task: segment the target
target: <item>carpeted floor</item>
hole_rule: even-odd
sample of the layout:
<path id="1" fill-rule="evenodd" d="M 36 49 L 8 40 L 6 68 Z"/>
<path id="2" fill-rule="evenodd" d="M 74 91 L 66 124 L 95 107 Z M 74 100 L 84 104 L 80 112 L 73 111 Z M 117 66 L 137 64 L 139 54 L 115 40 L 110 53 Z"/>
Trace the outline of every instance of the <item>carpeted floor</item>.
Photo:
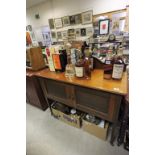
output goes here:
<path id="1" fill-rule="evenodd" d="M 26 147 L 27 155 L 128 155 L 129 153 L 128 151 L 124 150 L 123 146 L 118 147 L 115 143 L 114 147 L 110 145 L 109 141 L 104 141 L 88 133 L 83 131 L 82 129 L 78 129 L 68 125 L 52 117 L 48 108 L 45 112 L 29 104 L 27 104 L 27 108 L 26 110 L 27 114 L 27 118 L 26 122 L 27 130 L 26 140 L 27 138 Z"/>

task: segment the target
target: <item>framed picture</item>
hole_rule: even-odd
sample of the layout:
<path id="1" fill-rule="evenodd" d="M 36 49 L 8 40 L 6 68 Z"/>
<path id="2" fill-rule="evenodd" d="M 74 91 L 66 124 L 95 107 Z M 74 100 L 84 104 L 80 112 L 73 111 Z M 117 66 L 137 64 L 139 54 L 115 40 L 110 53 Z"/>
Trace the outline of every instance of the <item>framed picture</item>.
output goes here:
<path id="1" fill-rule="evenodd" d="M 82 28 L 81 31 L 81 36 L 86 36 L 86 28 Z"/>
<path id="2" fill-rule="evenodd" d="M 55 27 L 56 28 L 62 28 L 62 22 L 61 18 L 56 18 L 58 19 L 54 19 Z"/>
<path id="3" fill-rule="evenodd" d="M 76 38 L 75 35 L 75 29 L 68 29 L 68 40 L 74 40 Z"/>
<path id="4" fill-rule="evenodd" d="M 92 23 L 92 19 L 93 11 L 91 9 L 90 11 L 84 12 L 83 12 L 81 16 L 82 16 L 82 24 L 88 24 Z"/>
<path id="5" fill-rule="evenodd" d="M 67 29 L 66 31 L 62 31 L 61 33 L 62 37 L 62 39 L 66 39 L 68 36 Z"/>
<path id="6" fill-rule="evenodd" d="M 105 19 L 103 20 L 99 20 L 99 35 L 105 35 L 109 33 L 109 28 L 110 20 L 109 19 Z"/>
<path id="7" fill-rule="evenodd" d="M 92 36 L 93 34 L 93 27 L 87 27 L 86 30 L 86 35 L 88 36 Z"/>
<path id="8" fill-rule="evenodd" d="M 56 34 L 53 30 L 51 33 L 52 39 L 55 39 L 56 38 Z"/>
<path id="9" fill-rule="evenodd" d="M 32 26 L 31 25 L 27 25 L 26 28 L 27 31 L 32 31 Z"/>
<path id="10" fill-rule="evenodd" d="M 62 17 L 63 26 L 66 27 L 64 26 L 69 26 L 70 24 L 70 20 L 69 16 L 64 16 L 66 17 Z"/>
<path id="11" fill-rule="evenodd" d="M 73 16 L 69 16 L 71 26 L 72 25 L 76 24 L 75 23 L 75 15 L 71 15 Z"/>
<path id="12" fill-rule="evenodd" d="M 76 29 L 75 32 L 76 33 L 76 37 L 80 37 L 81 35 L 81 30 L 80 29 Z"/>
<path id="13" fill-rule="evenodd" d="M 61 32 L 57 32 L 57 39 L 62 39 L 62 35 Z"/>
<path id="14" fill-rule="evenodd" d="M 48 19 L 50 29 L 54 29 L 54 19 Z"/>
<path id="15" fill-rule="evenodd" d="M 77 14 L 76 16 L 75 14 L 75 24 L 81 24 L 81 14 Z"/>

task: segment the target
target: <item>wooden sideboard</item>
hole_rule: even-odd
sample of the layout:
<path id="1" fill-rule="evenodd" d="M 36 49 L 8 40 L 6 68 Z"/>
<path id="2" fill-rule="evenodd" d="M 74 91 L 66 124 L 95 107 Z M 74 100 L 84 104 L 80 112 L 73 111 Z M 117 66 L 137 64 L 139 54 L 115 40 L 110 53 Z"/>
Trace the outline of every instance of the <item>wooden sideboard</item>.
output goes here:
<path id="1" fill-rule="evenodd" d="M 48 103 L 49 99 L 58 101 L 71 107 L 77 108 L 78 109 L 84 112 L 92 114 L 110 122 L 114 125 L 112 125 L 111 144 L 112 144 L 115 137 L 115 130 L 118 118 L 119 111 L 121 102 L 123 98 L 127 93 L 127 76 L 125 72 L 121 81 L 111 80 L 107 80 L 103 79 L 103 71 L 98 69 L 96 69 L 92 72 L 92 76 L 90 80 L 83 79 L 79 79 L 75 77 L 71 78 L 67 78 L 64 73 L 58 73 L 49 71 L 49 69 L 45 69 L 41 71 L 40 71 L 35 74 L 39 79 L 42 88 L 46 99 Z"/>
<path id="2" fill-rule="evenodd" d="M 46 110 L 48 107 L 48 105 L 46 101 L 41 87 L 38 79 L 35 75 L 35 73 L 37 73 L 36 71 L 32 71 L 27 69 L 26 72 L 26 99 L 27 103 L 29 103 L 43 110 Z"/>

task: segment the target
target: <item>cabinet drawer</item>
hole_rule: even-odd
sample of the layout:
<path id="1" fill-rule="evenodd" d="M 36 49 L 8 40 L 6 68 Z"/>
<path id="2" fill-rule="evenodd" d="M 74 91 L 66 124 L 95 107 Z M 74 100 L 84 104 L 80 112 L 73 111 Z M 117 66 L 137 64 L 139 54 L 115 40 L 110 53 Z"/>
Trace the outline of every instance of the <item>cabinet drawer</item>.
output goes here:
<path id="1" fill-rule="evenodd" d="M 75 106 L 74 102 L 75 103 L 73 100 L 73 86 L 68 85 L 63 83 L 52 80 L 45 79 L 44 81 L 46 93 L 48 98 L 50 98 L 59 102 L 61 102 L 72 107 L 76 107 Z"/>
<path id="2" fill-rule="evenodd" d="M 110 121 L 114 121 L 114 116 L 115 118 L 117 104 L 119 104 L 119 102 L 117 96 L 118 95 L 115 95 L 101 91 L 96 90 L 92 89 L 85 88 L 79 87 L 77 86 L 75 89 L 76 102 L 77 108 L 81 110 L 97 116 Z"/>

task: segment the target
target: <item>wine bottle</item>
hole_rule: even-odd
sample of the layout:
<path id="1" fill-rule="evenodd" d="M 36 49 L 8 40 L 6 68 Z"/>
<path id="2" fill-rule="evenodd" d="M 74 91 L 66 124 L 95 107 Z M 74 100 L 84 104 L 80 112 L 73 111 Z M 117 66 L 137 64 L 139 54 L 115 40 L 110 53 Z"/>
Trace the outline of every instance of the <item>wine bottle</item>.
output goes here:
<path id="1" fill-rule="evenodd" d="M 122 48 L 123 47 L 120 47 L 119 48 L 117 52 L 117 54 L 114 59 L 113 70 L 112 74 L 112 78 L 116 80 L 121 80 L 123 75 L 123 71 L 125 66 L 123 59 L 123 53 L 122 49 L 120 51 L 120 48 Z"/>
<path id="2" fill-rule="evenodd" d="M 103 69 L 104 69 L 104 79 L 111 79 L 112 78 L 113 64 L 113 59 L 112 54 L 113 50 L 112 52 L 112 47 L 109 47 L 109 49 L 106 55 L 106 57 Z"/>
<path id="3" fill-rule="evenodd" d="M 75 64 L 75 73 L 76 77 L 80 78 L 84 77 L 84 62 L 81 51 L 80 53 L 80 56 L 78 57 L 80 57 Z"/>

